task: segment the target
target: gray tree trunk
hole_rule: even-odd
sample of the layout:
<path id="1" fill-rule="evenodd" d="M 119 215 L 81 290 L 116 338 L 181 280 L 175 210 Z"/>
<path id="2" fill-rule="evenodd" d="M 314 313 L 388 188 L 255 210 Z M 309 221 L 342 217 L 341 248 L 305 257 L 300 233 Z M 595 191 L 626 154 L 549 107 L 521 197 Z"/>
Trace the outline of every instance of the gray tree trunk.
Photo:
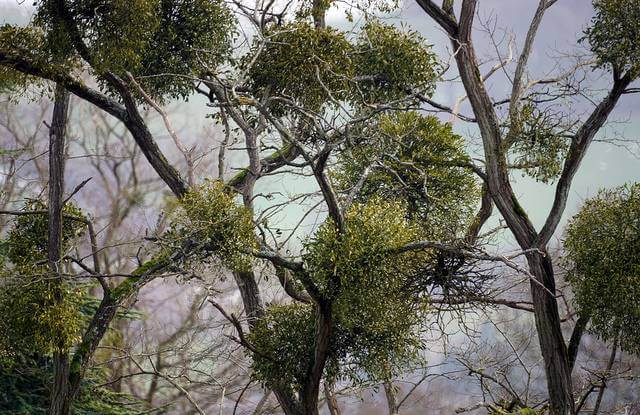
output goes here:
<path id="1" fill-rule="evenodd" d="M 53 114 L 49 136 L 50 140 L 49 149 L 48 238 L 48 259 L 49 271 L 54 279 L 53 288 L 53 296 L 56 303 L 63 302 L 62 277 L 60 269 L 62 237 L 64 177 L 64 153 L 69 101 L 69 94 L 61 85 L 56 86 Z M 53 415 L 66 415 L 70 413 L 69 385 L 69 355 L 61 339 L 58 349 L 53 354 L 53 383 L 51 389 L 49 413 Z"/>

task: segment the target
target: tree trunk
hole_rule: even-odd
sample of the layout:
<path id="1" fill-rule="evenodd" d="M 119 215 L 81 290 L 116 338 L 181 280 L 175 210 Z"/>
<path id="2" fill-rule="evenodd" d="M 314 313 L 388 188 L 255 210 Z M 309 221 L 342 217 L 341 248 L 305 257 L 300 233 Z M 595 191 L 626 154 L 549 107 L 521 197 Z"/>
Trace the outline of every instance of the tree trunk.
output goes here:
<path id="1" fill-rule="evenodd" d="M 70 414 L 71 399 L 69 393 L 69 385 L 68 381 L 69 371 L 69 356 L 67 352 L 55 352 L 53 356 L 53 382 L 51 390 L 49 410 L 49 415 L 66 415 Z"/>
<path id="2" fill-rule="evenodd" d="M 396 415 L 399 413 L 398 409 L 397 396 L 396 389 L 391 381 L 385 381 L 384 386 L 385 393 L 388 405 L 389 415 Z"/>
<path id="3" fill-rule="evenodd" d="M 259 288 L 256 282 L 255 277 L 252 271 L 238 271 L 233 273 L 235 281 L 239 289 L 243 303 L 244 308 L 250 331 L 253 327 L 256 320 L 264 315 L 264 311 Z M 280 404 L 283 411 L 286 415 L 302 415 L 303 413 L 299 403 L 295 398 L 293 391 L 289 389 L 280 388 L 272 390 Z"/>
<path id="4" fill-rule="evenodd" d="M 69 101 L 69 94 L 62 86 L 58 85 L 55 92 L 55 99 L 52 120 L 49 135 L 50 140 L 49 147 L 48 241 L 48 259 L 49 271 L 53 279 L 52 287 L 54 302 L 59 303 L 63 302 L 62 279 L 60 267 L 62 240 L 62 235 L 64 176 L 64 150 Z M 53 383 L 51 389 L 49 413 L 53 415 L 67 415 L 70 411 L 69 386 L 69 356 L 62 338 L 53 355 Z"/>
<path id="5" fill-rule="evenodd" d="M 459 49 L 455 57 L 458 69 L 479 127 L 482 138 L 485 157 L 486 181 L 491 197 L 522 249 L 526 250 L 536 247 L 537 233 L 515 196 L 509 178 L 503 146 L 499 121 L 494 109 L 493 102 L 486 89 L 479 71 L 472 40 L 472 31 L 473 21 L 476 11 L 477 0 L 465 0 L 462 4 L 460 12 L 460 20 L 457 27 L 449 28 L 449 32 L 455 36 L 452 42 L 454 49 Z M 536 281 L 531 281 L 531 286 L 538 337 L 545 365 L 550 403 L 550 411 L 552 415 L 568 415 L 573 413 L 573 404 L 570 373 L 566 347 L 561 331 L 559 314 L 555 297 L 555 284 L 552 264 L 546 253 L 531 252 L 527 256 L 529 268 Z M 446 16 L 439 16 L 446 24 L 451 24 Z"/>
<path id="6" fill-rule="evenodd" d="M 537 281 L 531 281 L 531 287 L 535 319 L 539 342 L 545 365 L 545 369 L 551 414 L 558 415 L 574 414 L 574 408 L 572 393 L 571 373 L 566 345 L 562 334 L 557 302 L 555 296 L 555 279 L 551 260 L 546 252 L 533 252 L 527 256 L 530 271 Z"/>
<path id="7" fill-rule="evenodd" d="M 243 303 L 244 308 L 250 329 L 252 329 L 256 319 L 261 317 L 264 315 L 264 311 L 259 288 L 256 282 L 255 277 L 252 271 L 237 271 L 233 273 L 235 281 L 239 289 Z"/>
<path id="8" fill-rule="evenodd" d="M 341 415 L 340 407 L 339 406 L 337 400 L 333 391 L 333 386 L 326 383 L 324 385 L 324 392 L 327 405 L 330 415 Z"/>
<path id="9" fill-rule="evenodd" d="M 322 377 L 327 358 L 330 343 L 332 324 L 331 305 L 324 301 L 316 306 L 316 316 L 314 334 L 314 357 L 313 362 L 307 373 L 305 384 L 301 393 L 301 399 L 304 412 L 305 415 L 319 415 L 318 401 Z"/>

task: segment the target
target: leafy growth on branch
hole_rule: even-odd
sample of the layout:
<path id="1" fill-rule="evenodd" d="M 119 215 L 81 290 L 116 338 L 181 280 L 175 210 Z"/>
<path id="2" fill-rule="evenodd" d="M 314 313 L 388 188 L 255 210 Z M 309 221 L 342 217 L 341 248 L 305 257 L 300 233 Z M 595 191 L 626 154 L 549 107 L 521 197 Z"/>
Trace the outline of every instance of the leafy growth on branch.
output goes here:
<path id="1" fill-rule="evenodd" d="M 345 219 L 345 234 L 339 234 L 333 222 L 329 221 L 322 225 L 314 237 L 305 244 L 304 260 L 306 272 L 332 307 L 333 322 L 328 364 L 325 375 L 332 379 L 345 378 L 355 382 L 386 379 L 416 359 L 421 345 L 421 323 L 428 308 L 428 298 L 412 278 L 412 270 L 420 264 L 434 259 L 431 252 L 397 254 L 392 251 L 414 240 L 421 234 L 420 227 L 410 223 L 402 213 L 405 209 L 401 203 L 372 199 L 368 204 L 355 204 L 348 212 Z M 269 307 L 266 318 L 260 320 L 250 336 L 250 340 L 261 354 L 254 354 L 255 377 L 268 385 L 283 385 L 301 387 L 313 355 L 314 307 L 295 304 Z"/>
<path id="2" fill-rule="evenodd" d="M 265 316 L 257 320 L 255 325 L 249 334 L 248 339 L 261 354 L 253 354 L 252 376 L 257 380 L 272 388 L 285 387 L 294 387 L 300 390 L 306 378 L 306 372 L 312 361 L 313 351 L 313 339 L 314 315 L 312 306 L 296 303 L 285 305 L 272 305 L 266 309 Z M 336 354 L 333 350 L 330 354 Z"/>
<path id="3" fill-rule="evenodd" d="M 470 161 L 464 150 L 464 140 L 453 132 L 450 125 L 442 123 L 435 117 L 421 115 L 416 112 L 410 111 L 380 116 L 352 136 L 356 137 L 342 150 L 339 160 L 339 169 L 335 175 L 339 188 L 348 194 L 366 174 L 356 200 L 363 202 L 379 197 L 398 200 L 405 204 L 408 218 L 421 224 L 426 238 L 454 240 L 471 219 L 478 195 L 477 185 L 470 170 L 465 167 Z"/>
<path id="4" fill-rule="evenodd" d="M 61 348 L 65 351 L 79 339 L 82 320 L 79 309 L 81 304 L 82 294 L 78 287 L 66 281 L 60 287 L 52 280 L 47 266 L 48 218 L 45 205 L 38 201 L 31 201 L 25 207 L 24 211 L 38 211 L 39 213 L 17 216 L 10 231 L 3 243 L 3 262 L 0 277 L 0 313 L 4 316 L 0 323 L 0 356 L 9 357 L 19 352 L 29 351 L 33 353 L 50 354 Z M 66 219 L 63 223 L 63 251 L 68 248 L 81 231 L 82 223 Z M 80 210 L 67 204 L 63 210 L 66 215 L 83 217 Z M 54 297 L 54 289 L 62 290 L 63 302 L 55 302 Z"/>
<path id="5" fill-rule="evenodd" d="M 640 333 L 637 328 L 640 327 L 640 184 L 633 184 L 599 192 L 595 198 L 587 200 L 578 214 L 573 217 L 567 228 L 564 244 L 569 271 L 567 277 L 572 286 L 579 312 L 583 315 L 591 317 L 591 327 L 593 332 L 605 340 L 612 340 L 617 337 L 622 349 L 636 353 L 640 352 Z"/>
<path id="6" fill-rule="evenodd" d="M 591 49 L 598 59 L 598 66 L 614 70 L 621 74 L 629 70 L 635 79 L 640 73 L 640 3 L 636 0 L 594 0 L 593 5 L 597 14 L 593 17 L 591 27 L 587 28 L 583 39 L 589 42 Z"/>
<path id="7" fill-rule="evenodd" d="M 146 53 L 142 56 L 140 68 L 136 75 L 142 79 L 142 86 L 154 96 L 168 95 L 173 98 L 185 98 L 193 92 L 194 79 L 200 76 L 202 72 L 210 71 L 214 72 L 230 55 L 235 34 L 235 19 L 223 0 L 160 0 L 159 5 L 159 29 L 150 40 Z"/>
<path id="8" fill-rule="evenodd" d="M 29 201 L 23 210 L 35 213 L 15 217 L 6 238 L 2 242 L 2 265 L 0 271 L 0 381 L 0 414 L 49 414 L 49 393 L 53 378 L 51 354 L 59 350 L 69 351 L 80 339 L 81 331 L 95 312 L 96 300 L 87 294 L 87 285 L 66 279 L 62 284 L 53 281 L 47 265 L 48 218 L 46 205 L 38 201 Z M 72 403 L 75 413 L 96 414 L 131 415 L 138 412 L 139 406 L 130 396 L 112 391 L 102 385 L 107 379 L 103 369 L 92 369 L 87 373 L 77 397 Z M 68 251 L 81 232 L 84 224 L 69 217 L 84 218 L 82 211 L 68 203 L 64 208 L 63 233 L 63 251 Z M 62 303 L 53 299 L 54 290 L 62 295 Z"/>
<path id="9" fill-rule="evenodd" d="M 33 61 L 47 64 L 48 58 L 39 52 L 39 48 L 42 44 L 44 40 L 44 36 L 41 30 L 31 27 L 21 27 L 5 24 L 0 27 L 0 51 L 6 53 L 10 51 L 13 55 Z M 4 65 L 0 65 L 0 93 L 6 94 L 13 93 L 19 93 L 25 91 L 29 85 L 34 84 L 39 85 L 41 81 L 13 69 Z"/>
<path id="10" fill-rule="evenodd" d="M 411 30 L 402 31 L 392 25 L 388 25 L 377 21 L 370 21 L 362 29 L 356 42 L 354 57 L 355 74 L 360 80 L 356 85 L 352 98 L 354 102 L 363 101 L 368 104 L 395 100 L 403 98 L 410 92 L 419 92 L 425 95 L 431 95 L 435 87 L 438 66 L 437 57 L 425 40 L 418 32 Z"/>
<path id="11" fill-rule="evenodd" d="M 115 0 L 74 0 L 66 2 L 66 13 L 58 14 L 55 2 L 40 1 L 34 24 L 45 31 L 52 56 L 59 55 L 66 57 L 79 56 L 88 62 L 101 80 L 104 88 L 109 88 L 102 76 L 109 71 L 125 79 L 125 72 L 131 72 L 149 94 L 158 99 L 165 97 L 176 98 L 186 98 L 193 90 L 193 78 L 208 70 L 215 70 L 229 55 L 234 34 L 234 18 L 225 3 L 220 0 Z"/>
<path id="12" fill-rule="evenodd" d="M 164 249 L 168 252 L 183 252 L 190 263 L 206 262 L 210 264 L 218 264 L 226 268 L 235 270 L 248 268 L 251 263 L 250 251 L 255 247 L 256 243 L 251 213 L 245 208 L 237 204 L 235 195 L 225 188 L 221 181 L 207 180 L 201 185 L 189 191 L 180 201 L 171 230 L 162 239 L 162 243 L 166 245 Z"/>
<path id="13" fill-rule="evenodd" d="M 348 80 L 352 75 L 351 51 L 352 47 L 342 32 L 328 28 L 316 28 L 305 22 L 296 22 L 266 30 L 265 40 L 258 40 L 243 61 L 248 70 L 248 76 L 255 91 L 287 98 L 295 104 L 312 111 L 320 111 L 324 104 L 330 100 L 330 94 L 336 99 L 345 99 L 348 89 Z M 287 105 L 281 102 L 274 105 L 275 111 L 281 113 Z"/>
<path id="14" fill-rule="evenodd" d="M 527 175 L 543 183 L 548 183 L 556 179 L 561 173 L 568 148 L 567 139 L 563 136 L 560 121 L 551 113 L 540 110 L 530 103 L 526 103 L 518 112 L 516 119 L 511 121 L 509 134 L 516 137 L 511 150 L 514 156 L 514 166 L 522 171 Z"/>
<path id="15" fill-rule="evenodd" d="M 395 27 L 372 20 L 364 26 L 354 42 L 350 42 L 345 33 L 329 28 L 317 28 L 306 22 L 291 23 L 266 30 L 265 38 L 256 42 L 243 61 L 255 93 L 268 93 L 280 101 L 275 103 L 276 114 L 281 115 L 297 106 L 315 112 L 330 108 L 336 108 L 339 102 L 362 106 L 402 99 L 414 92 L 431 95 L 437 76 L 436 70 L 438 66 L 436 56 L 420 35 L 414 31 L 402 31 Z"/>

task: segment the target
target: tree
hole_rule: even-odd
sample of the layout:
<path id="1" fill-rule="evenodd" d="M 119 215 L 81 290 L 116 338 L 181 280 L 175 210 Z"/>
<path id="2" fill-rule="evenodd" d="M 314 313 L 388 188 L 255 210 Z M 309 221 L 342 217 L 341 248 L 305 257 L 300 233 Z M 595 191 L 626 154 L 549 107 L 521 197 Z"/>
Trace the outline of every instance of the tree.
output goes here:
<path id="1" fill-rule="evenodd" d="M 438 81 L 449 68 L 418 33 L 386 25 L 367 13 L 367 22 L 352 33 L 326 27 L 325 14 L 331 2 L 303 3 L 295 11 L 270 2 L 251 6 L 213 1 L 136 0 L 132 3 L 49 0 L 37 3 L 37 18 L 27 27 L 4 26 L 0 33 L 1 87 L 15 92 L 52 82 L 118 119 L 127 129 L 153 169 L 177 199 L 165 206 L 169 227 L 151 237 L 144 246 L 147 256 L 133 269 L 120 273 L 121 281 L 101 284 L 103 296 L 90 321 L 81 326 L 83 337 L 69 346 L 73 353 L 68 376 L 62 376 L 62 413 L 67 413 L 119 308 L 129 305 L 144 286 L 158 277 L 178 274 L 184 279 L 202 279 L 209 293 L 215 293 L 220 275 L 230 270 L 243 302 L 244 320 L 210 294 L 205 298 L 235 329 L 234 339 L 252 356 L 254 377 L 272 390 L 286 414 L 317 414 L 322 386 L 330 402 L 336 382 L 387 383 L 416 358 L 423 345 L 422 331 L 433 307 L 481 301 L 528 310 L 522 303 L 491 298 L 484 293 L 493 270 L 477 269 L 478 262 L 498 262 L 529 277 L 541 351 L 544 359 L 552 414 L 573 412 L 571 368 L 585 322 L 581 320 L 568 352 L 561 331 L 553 265 L 546 249 L 564 211 L 571 181 L 594 136 L 638 73 L 631 56 L 638 46 L 634 23 L 620 18 L 638 12 L 635 2 L 596 2 L 597 16 L 586 36 L 598 58 L 598 67 L 613 74 L 613 88 L 584 123 L 577 124 L 566 114 L 544 104 L 570 95 L 561 85 L 586 63 L 556 78 L 524 82 L 527 63 L 542 16 L 556 1 L 541 0 L 513 75 L 511 93 L 505 102 L 491 99 L 480 76 L 471 36 L 477 1 L 464 0 L 456 18 L 453 1 L 419 3 L 451 38 L 458 70 L 474 114 L 472 118 L 430 99 Z M 168 101 L 200 93 L 225 132 L 220 161 L 232 137 L 242 141 L 248 165 L 228 179 L 195 181 L 197 153 L 180 138 L 163 107 Z M 545 226 L 538 233 L 514 195 L 509 174 L 515 168 L 546 182 L 558 179 L 556 197 Z M 527 258 L 527 268 L 504 256 L 488 254 L 478 247 L 482 228 L 495 204 Z M 436 118 L 418 113 L 427 107 L 478 125 L 484 152 L 483 167 L 465 153 L 465 140 Z M 140 114 L 143 106 L 155 109 L 184 161 L 185 180 L 158 144 L 152 127 Z M 268 189 L 267 181 L 282 178 L 311 177 L 314 189 L 288 197 Z M 265 285 L 257 272 L 266 267 L 288 297 L 282 304 L 264 306 Z M 298 201 L 311 204 L 290 230 L 276 223 L 286 207 Z M 302 236 L 303 243 L 296 247 L 288 242 L 301 234 L 304 219 L 323 210 L 327 216 L 323 224 Z M 92 265 L 74 262 L 73 272 L 102 281 L 95 255 Z M 606 41 L 615 30 L 629 39 L 612 55 Z M 238 18 L 255 30 L 246 39 L 235 39 Z M 395 5 L 382 3 L 353 4 L 369 10 L 388 10 Z M 502 114 L 496 106 L 510 104 Z M 559 92 L 540 88 L 558 86 Z M 241 46 L 232 54 L 233 41 Z M 79 72 L 94 82 L 82 81 Z M 217 171 L 226 173 L 221 161 Z"/>
<path id="2" fill-rule="evenodd" d="M 179 413 L 193 410 L 191 399 L 207 412 L 233 401 L 249 382 L 247 372 L 237 370 L 247 359 L 233 341 L 222 335 L 224 327 L 215 313 L 200 309 L 204 294 L 193 284 L 173 284 L 170 272 L 164 283 L 157 281 L 146 289 L 128 312 L 118 312 L 97 351 L 74 407 L 75 412 L 85 411 L 90 404 L 100 408 L 103 399 L 110 403 L 111 408 L 94 409 L 95 414 L 159 408 Z M 65 151 L 66 164 L 65 195 L 75 191 L 72 204 L 82 208 L 84 217 L 92 228 L 95 241 L 89 241 L 91 233 L 85 227 L 83 235 L 64 244 L 63 274 L 65 282 L 89 294 L 82 308 L 81 327 L 89 321 L 100 301 L 100 284 L 87 284 L 96 278 L 69 263 L 74 258 L 93 268 L 94 251 L 98 271 L 110 282 L 129 273 L 137 258 L 144 258 L 145 251 L 139 251 L 145 236 L 140 230 L 145 217 L 156 217 L 166 196 L 162 194 L 166 186 L 144 162 L 142 154 L 124 128 L 100 110 L 72 98 L 69 138 Z M 1 164 L 5 174 L 2 196 L 2 235 L 12 232 L 14 215 L 24 209 L 25 200 L 41 199 L 46 209 L 48 128 L 52 104 L 44 100 L 36 105 L 28 100 L 20 103 L 3 101 L 0 112 Z M 3 379 L 7 381 L 0 389 L 0 409 L 45 414 L 51 380 L 51 362 L 47 356 L 37 360 L 29 358 L 3 367 Z M 12 289 L 3 284 L 19 281 L 9 277 L 0 279 L 6 299 L 17 296 L 28 301 L 34 298 L 24 284 L 14 285 Z M 5 304 L 4 315 L 34 315 L 33 307 L 13 301 Z M 245 399 L 239 409 L 246 408 L 253 397 L 261 393 L 257 385 L 251 383 L 242 395 Z M 226 304 L 233 295 L 231 283 L 217 288 L 216 297 Z M 212 168 L 207 159 L 199 159 L 195 173 Z M 158 234 L 167 221 L 159 220 L 149 232 Z M 91 177 L 79 191 L 76 186 Z M 146 120 L 154 121 L 147 111 L 144 115 Z M 22 345 L 9 348 L 23 350 L 27 346 Z M 210 371 L 199 370 L 203 367 L 216 368 Z M 25 377 L 25 373 L 33 373 L 33 378 Z M 31 407 L 21 407 L 27 401 Z"/>
<path id="3" fill-rule="evenodd" d="M 614 376 L 613 366 L 618 349 L 636 354 L 638 350 L 637 325 L 638 311 L 635 298 L 638 275 L 637 252 L 640 247 L 638 229 L 639 200 L 638 195 L 639 184 L 635 183 L 613 189 L 600 191 L 597 196 L 586 201 L 578 214 L 573 217 L 566 230 L 564 245 L 566 252 L 567 279 L 571 284 L 580 318 L 589 320 L 589 330 L 601 339 L 612 344 L 612 349 L 606 369 L 599 385 L 593 412 L 598 414 L 607 385 L 605 380 Z M 591 390 L 584 396 L 589 396 Z M 585 397 L 580 402 L 586 402 Z"/>
<path id="4" fill-rule="evenodd" d="M 552 264 L 546 247 L 557 228 L 565 209 L 571 183 L 591 143 L 622 96 L 633 91 L 628 87 L 639 76 L 633 55 L 638 49 L 637 22 L 634 18 L 640 10 L 638 3 L 633 1 L 595 1 L 596 15 L 585 36 L 598 60 L 598 67 L 611 73 L 612 83 L 610 90 L 587 118 L 570 131 L 568 148 L 557 179 L 555 199 L 544 225 L 540 230 L 536 230 L 514 193 L 509 176 L 509 153 L 517 142 L 531 139 L 520 125 L 524 107 L 537 102 L 546 92 L 530 90 L 545 80 L 524 82 L 524 78 L 537 31 L 545 13 L 556 1 L 541 0 L 532 21 L 513 76 L 511 93 L 507 100 L 506 117 L 501 117 L 496 110 L 496 100 L 490 96 L 481 77 L 472 39 L 473 24 L 478 1 L 463 0 L 458 17 L 454 11 L 454 1 L 444 1 L 441 8 L 435 2 L 418 0 L 419 6 L 449 34 L 453 45 L 457 67 L 481 135 L 485 160 L 484 178 L 489 194 L 521 248 L 526 251 L 529 270 L 534 277 L 531 286 L 538 336 L 545 365 L 552 414 L 574 413 L 574 402 L 572 394 L 570 357 L 561 331 L 558 307 L 555 297 L 556 283 Z M 609 48 L 606 42 L 616 42 L 617 48 Z M 576 345 L 569 345 L 570 350 L 577 351 Z M 573 338 L 579 342 L 579 335 Z"/>
<path id="5" fill-rule="evenodd" d="M 48 225 L 48 264 L 52 278 L 58 282 L 53 288 L 52 293 L 55 307 L 64 302 L 62 290 L 60 286 L 63 282 L 61 270 L 60 271 L 63 219 L 64 156 L 69 100 L 69 93 L 63 87 L 56 87 L 56 91 L 52 122 L 50 129 L 49 166 Z M 63 343 L 64 336 L 60 336 L 61 342 L 57 347 L 53 357 L 54 363 L 54 377 L 50 403 L 50 413 L 70 412 L 70 408 L 64 407 L 71 404 L 65 398 L 67 385 L 68 367 L 68 351 Z"/>
<path id="6" fill-rule="evenodd" d="M 60 401 L 50 396 L 50 392 L 57 392 L 59 396 L 64 394 L 55 380 L 63 377 L 66 369 L 63 355 L 77 341 L 84 321 L 90 317 L 96 299 L 87 294 L 87 284 L 59 278 L 64 272 L 51 277 L 46 257 L 49 252 L 47 232 L 49 223 L 46 206 L 33 201 L 21 210 L 13 212 L 15 219 L 3 244 L 2 263 L 2 290 L 0 294 L 0 308 L 4 317 L 0 325 L 1 340 L 0 345 L 0 368 L 2 375 L 0 386 L 0 413 L 32 413 L 37 414 L 52 413 L 51 405 L 56 402 L 83 413 L 99 413 L 130 414 L 135 413 L 138 403 L 125 394 L 118 394 L 102 386 L 106 373 L 101 369 L 91 369 L 84 379 L 73 402 L 65 400 Z M 60 227 L 60 239 L 61 249 L 67 249 L 83 232 L 85 218 L 75 206 L 66 205 L 61 213 L 69 221 Z M 61 269 L 66 264 L 60 259 Z"/>
<path id="7" fill-rule="evenodd" d="M 134 5 L 144 19 L 132 23 L 119 5 L 97 7 L 79 2 L 41 2 L 34 27 L 4 29 L 7 48 L 2 51 L 2 63 L 8 70 L 52 80 L 124 122 L 153 167 L 181 201 L 172 228 L 157 238 L 155 256 L 130 273 L 130 278 L 117 286 L 103 285 L 104 297 L 74 354 L 66 384 L 61 386 L 62 413 L 67 413 L 96 349 L 117 310 L 158 273 L 200 266 L 232 268 L 244 301 L 251 331 L 267 330 L 271 312 L 263 309 L 248 254 L 270 261 L 282 277 L 285 290 L 304 305 L 307 321 L 315 321 L 310 337 L 296 340 L 298 344 L 310 342 L 314 346 L 296 358 L 303 363 L 298 381 L 275 384 L 271 373 L 262 380 L 273 388 L 286 413 L 317 413 L 320 384 L 326 372 L 330 383 L 336 376 L 326 364 L 349 358 L 370 377 L 387 376 L 419 347 L 418 324 L 424 309 L 423 284 L 411 269 L 418 265 L 437 274 L 433 255 L 411 252 L 435 249 L 429 244 L 405 247 L 433 229 L 424 216 L 432 216 L 422 207 L 421 218 L 385 216 L 374 199 L 367 204 L 353 203 L 361 185 L 355 185 L 352 197 L 344 197 L 335 191 L 325 171 L 333 148 L 355 137 L 348 128 L 360 131 L 365 122 L 396 111 L 385 103 L 416 106 L 414 87 L 422 94 L 429 94 L 436 76 L 434 56 L 417 33 L 404 34 L 391 27 L 372 22 L 353 44 L 340 32 L 323 27 L 319 4 L 314 6 L 315 27 L 301 21 L 290 26 L 269 26 L 274 41 L 257 40 L 239 66 L 249 74 L 248 93 L 256 97 L 229 97 L 234 88 L 214 71 L 227 51 L 229 37 L 214 38 L 209 33 L 229 33 L 229 14 L 224 5 L 202 2 L 191 8 L 181 2 L 139 2 Z M 228 115 L 246 136 L 250 167 L 223 185 L 214 182 L 190 188 L 160 152 L 137 108 L 139 101 L 155 107 L 170 124 L 157 103 L 195 87 L 204 88 L 213 105 L 222 105 L 221 117 Z M 331 216 L 323 231 L 324 237 L 308 243 L 302 263 L 282 257 L 266 245 L 265 237 L 255 243 L 250 218 L 254 198 L 253 187 L 259 176 L 294 161 L 299 156 L 306 160 L 301 167 L 312 171 Z M 368 252 L 354 252 L 354 261 L 362 268 L 360 277 L 350 274 L 352 263 L 325 276 L 323 267 L 336 261 L 342 249 L 356 249 L 358 244 L 370 245 Z M 263 373 L 260 358 L 271 353 L 251 343 L 255 336 L 245 336 L 238 320 L 231 314 L 228 319 L 237 327 L 241 343 L 254 353 L 256 373 Z M 260 160 L 257 138 L 270 136 L 267 126 L 279 134 L 283 149 Z M 401 326 L 368 333 L 361 321 L 347 320 L 349 314 L 383 318 L 378 326 L 405 319 Z M 391 289 L 397 301 L 379 310 L 371 309 L 371 301 L 350 302 L 358 297 L 361 288 L 367 299 Z M 437 146 L 451 134 L 443 128 L 443 138 L 436 134 L 430 143 L 419 144 L 403 157 L 405 164 L 422 157 L 421 163 L 434 162 L 420 149 L 426 144 Z M 103 92 L 91 89 L 73 76 L 72 69 L 80 64 L 92 73 Z M 172 67 L 164 67 L 172 58 L 169 51 L 194 48 L 206 49 L 208 59 L 186 55 Z M 415 63 L 416 67 L 394 68 L 379 55 L 393 51 Z M 416 257 L 393 280 L 383 281 L 392 274 L 393 259 Z M 459 155 L 444 161 L 441 171 L 465 169 L 466 158 Z M 293 72 L 285 62 L 298 54 L 309 70 Z M 236 207 L 229 190 L 240 190 L 246 207 Z M 345 335 L 346 349 L 329 350 L 330 343 Z M 453 183 L 440 191 L 445 200 L 460 189 Z M 168 71 L 176 82 L 154 83 L 155 75 L 161 76 Z M 300 90 L 291 90 L 292 79 L 301 74 L 308 77 L 299 80 Z M 28 42 L 41 42 L 47 47 L 25 51 Z M 386 223 L 395 223 L 396 235 L 379 228 Z M 114 27 L 127 27 L 132 31 L 114 37 Z M 51 64 L 49 56 L 67 56 L 62 64 Z M 438 203 L 418 188 L 417 193 L 432 205 Z M 447 144 L 461 155 L 460 139 Z M 361 233 L 362 229 L 376 230 L 377 240 Z M 368 286 L 366 277 L 391 285 Z M 401 214 L 404 202 L 386 206 Z M 327 118 L 330 112 L 343 112 L 340 120 Z M 290 324 L 303 317 L 293 317 L 278 323 Z M 346 103 L 356 106 L 355 112 L 343 110 Z M 380 258 L 369 265 L 367 253 Z M 269 228 L 265 221 L 258 228 L 264 233 Z M 181 36 L 164 36 L 178 29 Z M 382 355 L 387 364 L 375 366 Z M 204 20 L 190 20 L 190 16 L 204 16 Z M 189 78 L 199 76 L 199 86 Z M 401 319 L 397 312 L 411 313 Z M 11 72 L 10 81 L 20 78 Z M 412 293 L 408 300 L 402 295 Z"/>

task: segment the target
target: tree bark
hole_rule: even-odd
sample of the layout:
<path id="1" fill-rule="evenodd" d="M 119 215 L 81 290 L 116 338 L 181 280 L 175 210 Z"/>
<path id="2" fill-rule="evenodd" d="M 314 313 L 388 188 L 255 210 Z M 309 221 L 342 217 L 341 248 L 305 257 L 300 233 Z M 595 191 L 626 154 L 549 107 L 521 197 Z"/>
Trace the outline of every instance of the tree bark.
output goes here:
<path id="1" fill-rule="evenodd" d="M 545 369 L 551 414 L 574 414 L 574 404 L 572 392 L 571 372 L 567 350 L 561 329 L 560 320 L 556 298 L 550 293 L 555 293 L 555 278 L 551 260 L 545 251 L 541 252 L 533 252 L 527 255 L 527 259 L 530 271 L 536 280 L 530 282 L 536 326 L 541 351 L 545 365 Z"/>
<path id="2" fill-rule="evenodd" d="M 334 393 L 333 392 L 333 386 L 326 383 L 324 385 L 324 392 L 327 405 L 330 415 L 341 415 L 341 411 Z"/>
<path id="3" fill-rule="evenodd" d="M 399 411 L 397 399 L 397 394 L 393 382 L 389 381 L 384 381 L 384 388 L 389 412 L 389 415 L 398 415 Z"/>
<path id="4" fill-rule="evenodd" d="M 577 320 L 573 330 L 572 335 L 569 342 L 568 349 L 569 368 L 572 372 L 577 359 L 580 344 L 582 337 L 586 329 L 586 327 L 591 317 L 587 315 L 582 315 Z"/>
<path id="5" fill-rule="evenodd" d="M 305 415 L 319 415 L 318 402 L 320 389 L 320 385 L 329 350 L 332 327 L 331 304 L 322 300 L 316 307 L 316 315 L 314 333 L 314 358 L 311 365 L 308 370 L 301 396 L 302 405 Z"/>
<path id="6" fill-rule="evenodd" d="M 63 302 L 62 277 L 60 269 L 62 242 L 63 202 L 64 182 L 64 153 L 69 101 L 69 94 L 63 86 L 57 84 L 55 94 L 55 99 L 52 120 L 49 133 L 49 165 L 48 220 L 48 259 L 49 271 L 53 279 L 52 286 L 54 302 L 58 304 Z M 69 386 L 68 380 L 69 370 L 69 355 L 63 340 L 60 340 L 53 355 L 53 383 L 51 388 L 49 413 L 53 415 L 67 415 L 70 411 Z"/>

